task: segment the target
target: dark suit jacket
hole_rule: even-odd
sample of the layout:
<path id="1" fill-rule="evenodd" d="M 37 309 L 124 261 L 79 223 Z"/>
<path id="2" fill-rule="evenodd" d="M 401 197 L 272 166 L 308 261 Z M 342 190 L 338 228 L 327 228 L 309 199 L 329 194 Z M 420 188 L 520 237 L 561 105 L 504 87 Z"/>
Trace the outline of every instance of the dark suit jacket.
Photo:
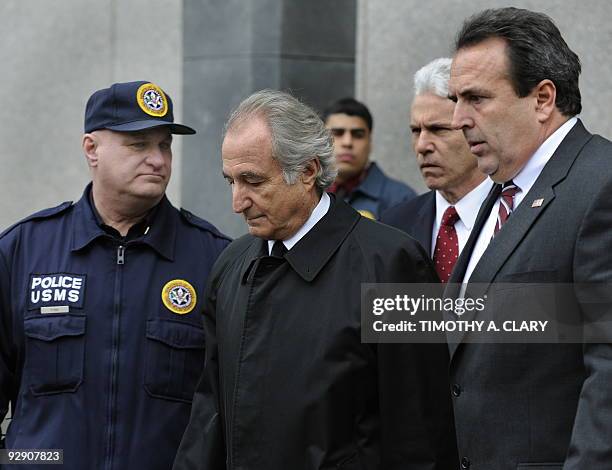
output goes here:
<path id="1" fill-rule="evenodd" d="M 530 469 L 599 470 L 612 469 L 612 344 L 479 344 L 466 342 L 464 336 L 449 336 L 451 359 L 450 371 L 454 402 L 460 459 L 472 469 L 501 470 Z M 579 121 L 562 142 L 527 195 L 489 245 L 471 276 L 466 295 L 480 283 L 519 283 L 571 283 L 610 282 L 612 278 L 612 143 L 602 137 L 590 135 Z M 505 298 L 491 304 L 473 317 L 467 314 L 461 320 L 507 317 L 532 308 L 520 290 L 510 290 Z M 469 240 L 458 261 L 450 282 L 461 282 L 478 236 L 500 190 L 498 185 L 483 205 Z M 577 322 L 585 326 L 596 315 L 593 305 L 574 288 L 566 291 L 566 306 L 571 308 Z M 453 295 L 453 284 L 448 284 L 446 295 Z M 541 205 L 532 203 L 542 198 Z"/>
<path id="2" fill-rule="evenodd" d="M 403 202 L 394 206 L 383 213 L 380 221 L 388 225 L 398 228 L 411 236 L 418 241 L 431 258 L 431 246 L 433 226 L 436 212 L 436 202 L 435 191 L 430 191 L 409 201 Z"/>

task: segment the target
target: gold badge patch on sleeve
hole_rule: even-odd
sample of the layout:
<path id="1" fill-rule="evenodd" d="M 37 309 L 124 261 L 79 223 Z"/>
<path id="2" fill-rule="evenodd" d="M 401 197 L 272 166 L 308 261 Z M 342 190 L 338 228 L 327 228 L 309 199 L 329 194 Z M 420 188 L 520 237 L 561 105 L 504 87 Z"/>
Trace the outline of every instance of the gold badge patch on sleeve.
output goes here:
<path id="1" fill-rule="evenodd" d="M 168 110 L 167 99 L 161 88 L 154 84 L 150 83 L 147 83 L 140 86 L 137 92 L 137 101 L 140 108 L 146 113 L 152 116 L 159 117 L 165 116 Z"/>
<path id="2" fill-rule="evenodd" d="M 178 279 L 167 282 L 163 287 L 161 296 L 164 304 L 168 309 L 174 313 L 182 315 L 191 312 L 195 307 L 197 300 L 196 291 L 190 283 L 184 280 Z"/>

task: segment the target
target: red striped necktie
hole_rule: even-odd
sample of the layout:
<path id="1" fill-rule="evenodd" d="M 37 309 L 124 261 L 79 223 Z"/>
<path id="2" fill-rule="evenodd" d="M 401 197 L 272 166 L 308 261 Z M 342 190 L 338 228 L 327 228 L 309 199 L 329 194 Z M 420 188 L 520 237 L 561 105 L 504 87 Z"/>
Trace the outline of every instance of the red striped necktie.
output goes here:
<path id="1" fill-rule="evenodd" d="M 503 184 L 500 199 L 499 209 L 497 219 L 494 231 L 494 235 L 496 235 L 507 220 L 512 212 L 514 207 L 514 196 L 522 190 L 511 180 Z"/>

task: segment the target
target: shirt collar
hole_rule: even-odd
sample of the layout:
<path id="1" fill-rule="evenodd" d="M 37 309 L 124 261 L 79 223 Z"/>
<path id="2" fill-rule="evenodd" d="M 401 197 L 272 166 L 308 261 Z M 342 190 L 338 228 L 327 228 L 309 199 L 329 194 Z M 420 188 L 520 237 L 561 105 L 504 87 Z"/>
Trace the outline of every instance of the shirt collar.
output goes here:
<path id="1" fill-rule="evenodd" d="M 461 221 L 469 231 L 471 230 L 474 224 L 481 205 L 486 198 L 494 183 L 489 178 L 485 178 L 479 185 L 474 188 L 453 205 L 456 210 Z M 444 212 L 451 205 L 442 195 L 439 191 L 436 191 L 436 222 L 438 227 L 440 226 Z"/>
<path id="2" fill-rule="evenodd" d="M 561 126 L 545 140 L 543 144 L 539 147 L 524 167 L 512 180 L 521 190 L 519 194 L 521 199 L 527 194 L 539 176 L 541 172 L 563 140 L 577 122 L 577 117 L 572 117 Z M 515 206 L 519 204 L 515 200 Z"/>
<path id="3" fill-rule="evenodd" d="M 291 237 L 283 241 L 284 246 L 289 250 L 312 229 L 315 225 L 328 211 L 331 204 L 330 198 L 328 194 L 324 192 L 317 205 L 312 212 L 309 217 L 299 230 Z M 268 240 L 268 254 L 271 253 L 275 240 Z"/>

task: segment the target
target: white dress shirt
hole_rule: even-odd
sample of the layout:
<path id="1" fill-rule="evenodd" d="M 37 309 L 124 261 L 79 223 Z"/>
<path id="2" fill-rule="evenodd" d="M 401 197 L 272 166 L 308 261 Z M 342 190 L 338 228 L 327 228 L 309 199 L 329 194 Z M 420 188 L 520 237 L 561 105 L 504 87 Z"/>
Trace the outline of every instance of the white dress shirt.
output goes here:
<path id="1" fill-rule="evenodd" d="M 459 251 L 460 254 L 468 239 L 475 222 L 480 207 L 486 198 L 493 185 L 492 179 L 487 178 L 458 201 L 454 205 L 460 219 L 455 224 L 455 229 L 457 234 Z M 451 205 L 438 190 L 435 194 L 436 200 L 436 214 L 432 231 L 431 248 L 431 254 L 435 253 L 436 240 L 444 213 Z"/>
<path id="2" fill-rule="evenodd" d="M 328 194 L 324 192 L 319 202 L 310 215 L 302 227 L 291 237 L 283 241 L 284 246 L 289 250 L 314 227 L 319 220 L 322 219 L 329 209 L 331 204 L 331 200 Z M 268 246 L 269 254 L 271 254 L 275 240 L 268 240 Z"/>
<path id="3" fill-rule="evenodd" d="M 577 118 L 573 117 L 565 123 L 550 136 L 546 140 L 536 151 L 521 171 L 513 178 L 513 182 L 521 189 L 514 197 L 513 210 L 516 210 L 538 178 L 543 169 L 565 137 L 577 122 Z M 488 246 L 493 236 L 500 204 L 499 199 L 494 205 L 488 218 L 481 231 L 473 251 L 464 276 L 463 283 L 462 292 L 465 292 L 465 285 L 469 280 L 475 268 Z"/>

